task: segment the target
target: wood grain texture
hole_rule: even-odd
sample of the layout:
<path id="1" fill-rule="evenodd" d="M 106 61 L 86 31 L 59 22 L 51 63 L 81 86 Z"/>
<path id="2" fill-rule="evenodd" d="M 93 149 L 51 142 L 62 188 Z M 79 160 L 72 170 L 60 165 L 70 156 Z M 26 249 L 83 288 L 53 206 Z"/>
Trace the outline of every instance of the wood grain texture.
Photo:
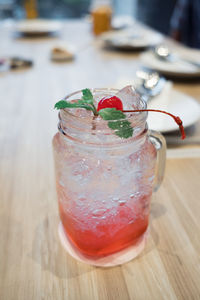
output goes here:
<path id="1" fill-rule="evenodd" d="M 76 261 L 65 252 L 59 241 L 57 232 L 58 218 L 51 145 L 52 136 L 56 131 L 57 115 L 53 108 L 55 102 L 69 92 L 85 87 L 98 86 L 108 86 L 117 80 L 119 76 L 131 76 L 138 64 L 136 54 L 123 54 L 102 50 L 98 44 L 86 47 L 93 40 L 88 24 L 77 22 L 68 22 L 63 30 L 61 37 L 83 49 L 77 56 L 74 62 L 63 64 L 57 64 L 49 61 L 49 50 L 59 39 L 51 38 L 32 40 L 14 39 L 7 28 L 0 30 L 2 44 L 0 55 L 17 54 L 32 58 L 35 63 L 33 68 L 18 72 L 7 72 L 0 75 L 1 104 L 0 117 L 0 300 L 53 299 L 85 300 L 174 299 L 200 299 L 200 221 L 199 181 L 200 157 L 168 159 L 165 179 L 160 189 L 152 198 L 150 232 L 145 250 L 138 258 L 120 267 L 104 269 L 89 266 Z M 179 89 L 200 99 L 200 86 L 188 84 L 178 85 Z M 188 153 L 194 149 L 189 146 Z"/>

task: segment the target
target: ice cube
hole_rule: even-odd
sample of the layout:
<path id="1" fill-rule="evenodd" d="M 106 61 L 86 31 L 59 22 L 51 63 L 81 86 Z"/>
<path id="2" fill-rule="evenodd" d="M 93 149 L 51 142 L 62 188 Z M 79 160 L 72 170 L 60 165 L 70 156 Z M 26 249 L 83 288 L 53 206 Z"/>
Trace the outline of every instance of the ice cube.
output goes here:
<path id="1" fill-rule="evenodd" d="M 87 110 L 84 108 L 67 108 L 67 111 L 71 113 L 71 114 L 76 116 L 77 117 L 84 118 L 88 118 L 93 117 L 93 115 L 92 111 L 88 110 Z M 77 103 L 79 99 L 74 99 L 69 102 L 73 103 Z"/>
<path id="2" fill-rule="evenodd" d="M 116 96 L 120 98 L 123 103 L 123 108 L 128 110 L 129 109 L 139 109 L 140 107 L 140 97 L 136 92 L 133 86 L 131 85 L 129 85 L 125 87 L 117 92 Z"/>
<path id="3" fill-rule="evenodd" d="M 71 108 L 73 109 L 68 109 L 69 112 L 77 117 L 82 118 L 91 118 L 93 115 L 92 111 L 87 110 L 84 108 Z"/>

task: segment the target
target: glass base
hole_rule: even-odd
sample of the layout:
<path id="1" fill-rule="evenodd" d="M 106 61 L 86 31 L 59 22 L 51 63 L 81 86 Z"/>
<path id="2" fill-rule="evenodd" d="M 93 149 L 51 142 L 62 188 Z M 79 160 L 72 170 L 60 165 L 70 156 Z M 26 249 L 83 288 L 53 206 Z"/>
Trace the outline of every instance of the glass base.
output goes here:
<path id="1" fill-rule="evenodd" d="M 96 266 L 105 267 L 110 267 L 120 265 L 125 263 L 133 259 L 139 255 L 143 250 L 145 246 L 148 233 L 148 230 L 144 233 L 136 244 L 118 252 L 98 259 L 94 259 L 86 257 L 82 254 L 75 248 L 67 237 L 64 231 L 64 229 L 62 223 L 60 222 L 58 229 L 59 236 L 62 244 L 66 251 L 74 258 L 84 263 Z"/>

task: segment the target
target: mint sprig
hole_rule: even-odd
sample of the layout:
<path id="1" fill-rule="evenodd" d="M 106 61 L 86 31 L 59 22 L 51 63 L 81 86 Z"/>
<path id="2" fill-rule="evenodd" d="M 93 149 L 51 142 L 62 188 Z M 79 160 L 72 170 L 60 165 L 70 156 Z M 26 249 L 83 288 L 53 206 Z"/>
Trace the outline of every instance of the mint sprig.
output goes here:
<path id="1" fill-rule="evenodd" d="M 104 108 L 99 111 L 99 115 L 105 120 L 112 120 L 125 119 L 126 117 L 126 115 L 120 110 L 116 110 L 116 108 Z"/>
<path id="2" fill-rule="evenodd" d="M 112 129 L 115 130 L 115 134 L 120 137 L 123 138 L 128 138 L 132 136 L 133 134 L 133 128 L 131 127 L 131 123 L 127 120 L 122 120 L 124 121 L 108 122 L 108 126 Z"/>
<path id="3" fill-rule="evenodd" d="M 133 129 L 130 122 L 126 119 L 126 115 L 121 111 L 114 108 L 104 108 L 99 111 L 99 115 L 105 120 L 109 120 L 108 125 L 108 127 L 115 131 L 115 134 L 120 137 L 123 138 L 128 138 L 132 136 L 133 134 Z"/>
<path id="4" fill-rule="evenodd" d="M 93 108 L 90 106 L 81 102 L 81 100 L 77 101 L 79 102 L 74 103 L 68 102 L 64 100 L 60 100 L 62 101 L 57 102 L 54 107 L 54 108 L 58 109 L 71 108 L 86 108 L 84 109 L 93 111 Z"/>
<path id="5" fill-rule="evenodd" d="M 92 94 L 90 90 L 91 89 L 83 89 L 82 92 L 82 101 L 86 102 L 87 103 L 92 104 L 94 103 L 94 99 Z"/>
<path id="6" fill-rule="evenodd" d="M 126 119 L 126 115 L 120 110 L 118 110 L 115 108 L 106 108 L 102 109 L 97 112 L 97 110 L 94 104 L 94 98 L 90 89 L 85 89 L 83 90 L 82 91 L 82 98 L 76 102 L 72 103 L 65 100 L 61 100 L 55 104 L 54 108 L 58 109 L 71 108 L 83 108 L 87 110 L 89 110 L 93 112 L 94 116 L 98 116 L 99 115 L 101 116 L 103 120 L 107 120 L 108 122 L 108 127 L 113 130 L 117 136 L 127 139 L 133 135 L 133 129 L 130 122 Z"/>
<path id="7" fill-rule="evenodd" d="M 83 90 L 82 91 L 82 95 L 83 93 L 82 99 L 77 101 L 77 102 L 72 103 L 65 100 L 61 100 L 55 104 L 54 108 L 58 109 L 71 108 L 83 108 L 87 110 L 93 111 L 94 115 L 98 115 L 96 108 L 93 103 L 94 101 L 93 96 L 90 90 L 89 89 L 85 89 Z"/>

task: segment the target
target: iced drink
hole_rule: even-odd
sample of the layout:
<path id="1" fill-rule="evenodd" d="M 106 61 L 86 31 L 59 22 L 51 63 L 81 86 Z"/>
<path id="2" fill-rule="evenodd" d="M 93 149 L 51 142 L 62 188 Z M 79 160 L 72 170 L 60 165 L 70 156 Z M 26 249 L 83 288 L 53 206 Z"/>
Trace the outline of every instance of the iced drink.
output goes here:
<path id="1" fill-rule="evenodd" d="M 107 126 L 106 122 L 97 118 L 95 122 L 90 112 L 80 109 L 75 110 L 63 110 L 60 114 L 59 132 L 55 135 L 53 140 L 56 176 L 56 181 L 60 216 L 63 232 L 72 249 L 76 252 L 76 257 L 80 254 L 81 260 L 88 259 L 98 265 L 98 261 L 106 257 L 110 258 L 124 250 L 131 250 L 134 258 L 134 245 L 137 249 L 139 244 L 144 242 L 144 238 L 147 231 L 149 221 L 150 201 L 152 196 L 156 159 L 156 151 L 147 134 L 146 119 L 146 113 L 140 113 L 135 116 L 130 115 L 129 119 L 134 127 L 133 137 L 126 139 L 122 139 L 114 134 Z M 121 96 L 128 103 L 123 103 L 125 107 L 145 107 L 144 103 L 133 95 L 129 93 L 127 97 Z M 108 89 L 94 92 L 96 103 L 100 98 L 114 92 Z M 74 94 L 68 98 L 74 102 L 78 95 Z"/>

